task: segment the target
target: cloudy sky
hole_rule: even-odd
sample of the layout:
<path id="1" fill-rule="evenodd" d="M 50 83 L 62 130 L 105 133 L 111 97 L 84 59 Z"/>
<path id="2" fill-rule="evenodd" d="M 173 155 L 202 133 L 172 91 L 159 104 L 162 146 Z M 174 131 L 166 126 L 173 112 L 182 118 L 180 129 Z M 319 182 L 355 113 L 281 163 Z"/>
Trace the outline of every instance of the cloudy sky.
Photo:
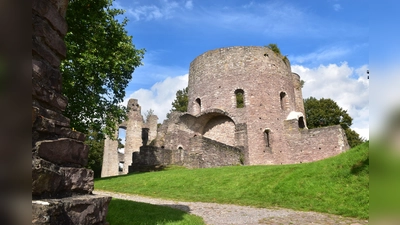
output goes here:
<path id="1" fill-rule="evenodd" d="M 136 0 L 115 0 L 114 6 L 125 10 L 125 15 L 129 20 L 126 30 L 133 38 L 133 42 L 137 48 L 146 48 L 146 53 L 143 61 L 144 65 L 136 69 L 126 91 L 125 105 L 129 98 L 137 98 L 142 108 L 142 115 L 151 108 L 159 118 L 159 124 L 164 120 L 177 91 L 187 86 L 189 64 L 197 56 L 207 51 L 222 47 L 237 46 L 263 46 L 273 43 L 278 44 L 283 55 L 287 55 L 292 64 L 292 71 L 298 73 L 306 83 L 303 89 L 303 97 L 330 98 L 337 102 L 339 106 L 348 111 L 353 120 L 352 128 L 365 138 L 369 139 L 369 82 L 366 72 L 369 68 L 369 7 L 365 0 L 254 0 Z"/>

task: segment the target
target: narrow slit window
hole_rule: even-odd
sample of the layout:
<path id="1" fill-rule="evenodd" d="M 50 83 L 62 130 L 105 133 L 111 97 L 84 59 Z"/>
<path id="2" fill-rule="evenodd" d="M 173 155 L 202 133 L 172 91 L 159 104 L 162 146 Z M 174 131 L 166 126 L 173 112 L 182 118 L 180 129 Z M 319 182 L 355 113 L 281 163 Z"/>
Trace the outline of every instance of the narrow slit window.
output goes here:
<path id="1" fill-rule="evenodd" d="M 201 112 L 201 100 L 202 99 L 198 98 L 197 99 L 196 98 L 194 102 L 195 106 L 194 108 L 195 110 L 196 115 L 197 114 Z"/>
<path id="2" fill-rule="evenodd" d="M 238 89 L 235 91 L 236 101 L 236 108 L 244 108 L 245 104 L 244 103 L 244 91 L 242 89 Z"/>
<path id="3" fill-rule="evenodd" d="M 280 95 L 280 100 L 281 108 L 282 110 L 286 110 L 287 96 L 285 92 L 281 92 Z"/>
<path id="4" fill-rule="evenodd" d="M 301 116 L 300 118 L 299 116 L 298 123 L 299 128 L 303 129 L 304 128 L 305 128 L 304 118 Z"/>
<path id="5" fill-rule="evenodd" d="M 270 147 L 270 130 L 268 129 L 267 128 L 264 132 L 264 137 L 266 145 L 266 147 Z"/>

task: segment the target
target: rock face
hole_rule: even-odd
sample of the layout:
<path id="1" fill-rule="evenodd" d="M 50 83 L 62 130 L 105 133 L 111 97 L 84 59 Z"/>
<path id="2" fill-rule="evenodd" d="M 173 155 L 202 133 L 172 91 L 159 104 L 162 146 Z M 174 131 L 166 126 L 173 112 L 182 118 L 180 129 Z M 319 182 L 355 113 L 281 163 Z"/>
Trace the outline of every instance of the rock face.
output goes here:
<path id="1" fill-rule="evenodd" d="M 67 31 L 65 16 L 68 0 L 33 0 L 32 5 L 32 140 L 32 224 L 61 224 L 65 225 L 74 224 L 106 224 L 105 219 L 111 197 L 92 195 L 94 186 L 93 179 L 93 171 L 85 168 L 88 160 L 88 146 L 84 145 L 85 136 L 81 133 L 74 131 L 70 128 L 70 120 L 61 114 L 67 105 L 67 98 L 61 94 L 61 75 L 59 67 L 61 61 L 66 55 L 66 46 L 63 39 Z"/>

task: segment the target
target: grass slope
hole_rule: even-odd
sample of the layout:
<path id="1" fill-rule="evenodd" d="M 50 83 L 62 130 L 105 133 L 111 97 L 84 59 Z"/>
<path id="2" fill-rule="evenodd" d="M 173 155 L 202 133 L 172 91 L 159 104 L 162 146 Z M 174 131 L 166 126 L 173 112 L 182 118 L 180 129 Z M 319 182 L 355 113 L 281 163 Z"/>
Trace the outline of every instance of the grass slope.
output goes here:
<path id="1" fill-rule="evenodd" d="M 307 211 L 314 211 L 361 218 L 368 218 L 369 206 L 369 143 L 367 142 L 335 157 L 311 163 L 288 165 L 264 166 L 241 166 L 200 169 L 184 169 L 180 168 L 157 172 L 131 174 L 123 176 L 98 179 L 95 182 L 95 189 L 111 191 L 187 201 L 213 202 L 255 206 L 260 207 L 281 207 Z"/>

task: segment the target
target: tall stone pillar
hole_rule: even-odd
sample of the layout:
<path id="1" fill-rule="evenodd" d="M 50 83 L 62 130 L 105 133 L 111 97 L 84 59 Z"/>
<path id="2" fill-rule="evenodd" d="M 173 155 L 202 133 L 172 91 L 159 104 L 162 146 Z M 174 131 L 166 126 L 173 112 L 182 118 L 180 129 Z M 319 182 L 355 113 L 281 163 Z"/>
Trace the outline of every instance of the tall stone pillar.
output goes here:
<path id="1" fill-rule="evenodd" d="M 107 137 L 106 138 L 104 142 L 103 161 L 102 166 L 101 177 L 104 177 L 115 176 L 119 175 L 119 171 L 118 164 L 119 166 L 118 151 L 118 141 L 116 140 L 112 140 L 111 138 Z M 118 128 L 116 133 L 114 137 L 118 137 Z"/>
<path id="2" fill-rule="evenodd" d="M 150 115 L 146 122 L 145 127 L 148 128 L 148 140 L 146 144 L 147 145 L 149 145 L 152 141 L 156 139 L 157 135 L 158 117 L 155 115 Z"/>
<path id="3" fill-rule="evenodd" d="M 141 108 L 139 104 L 137 99 L 130 99 L 128 102 L 128 106 L 130 109 L 128 113 L 128 118 L 126 122 L 126 134 L 125 143 L 124 164 L 122 174 L 127 174 L 129 171 L 129 167 L 132 163 L 132 156 L 133 152 L 139 152 L 142 145 L 142 138 L 143 118 L 141 114 Z"/>
<path id="4" fill-rule="evenodd" d="M 111 197 L 92 195 L 94 186 L 93 179 L 93 171 L 85 168 L 88 161 L 88 146 L 84 145 L 85 136 L 81 133 L 74 131 L 70 128 L 70 120 L 61 114 L 67 105 L 67 99 L 61 93 L 61 75 L 59 67 L 61 61 L 66 55 L 66 46 L 63 39 L 67 31 L 67 26 L 65 18 L 68 0 L 33 0 L 32 5 L 32 224 L 68 225 L 73 224 L 106 224 L 105 219 Z"/>

